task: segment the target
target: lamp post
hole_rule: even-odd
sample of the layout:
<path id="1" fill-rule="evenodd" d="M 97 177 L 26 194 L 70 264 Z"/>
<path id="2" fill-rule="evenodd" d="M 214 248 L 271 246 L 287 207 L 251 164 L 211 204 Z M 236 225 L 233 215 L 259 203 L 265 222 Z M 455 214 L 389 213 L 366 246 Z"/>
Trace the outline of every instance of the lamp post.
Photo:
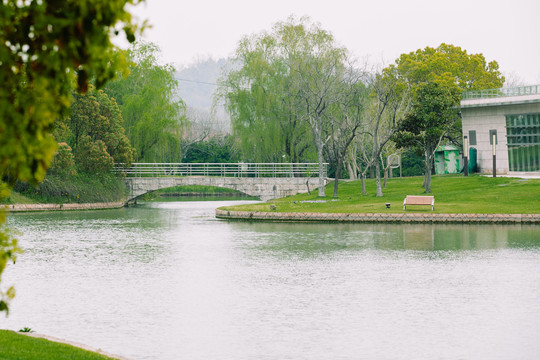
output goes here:
<path id="1" fill-rule="evenodd" d="M 492 145 L 493 163 L 493 177 L 496 177 L 496 134 L 492 134 Z"/>
<path id="2" fill-rule="evenodd" d="M 463 145 L 463 149 L 464 167 L 464 176 L 468 176 L 468 137 L 466 136 L 464 136 Z"/>

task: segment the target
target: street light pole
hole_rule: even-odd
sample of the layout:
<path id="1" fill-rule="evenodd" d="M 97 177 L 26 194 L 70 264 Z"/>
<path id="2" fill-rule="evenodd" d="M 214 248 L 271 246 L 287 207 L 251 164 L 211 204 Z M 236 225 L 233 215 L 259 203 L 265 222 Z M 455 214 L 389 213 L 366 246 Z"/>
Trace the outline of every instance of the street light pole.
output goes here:
<path id="1" fill-rule="evenodd" d="M 463 149 L 464 167 L 464 176 L 468 176 L 468 137 L 466 136 L 464 136 L 463 145 Z"/>
<path id="2" fill-rule="evenodd" d="M 496 134 L 492 134 L 492 144 L 493 162 L 493 177 L 496 177 Z"/>

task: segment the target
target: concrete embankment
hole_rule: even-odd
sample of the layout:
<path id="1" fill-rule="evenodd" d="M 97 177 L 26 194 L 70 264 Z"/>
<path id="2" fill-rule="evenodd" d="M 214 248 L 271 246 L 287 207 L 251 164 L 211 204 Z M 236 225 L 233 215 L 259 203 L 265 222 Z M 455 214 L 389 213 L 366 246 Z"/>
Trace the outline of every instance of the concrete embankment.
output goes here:
<path id="1" fill-rule="evenodd" d="M 86 203 L 77 203 L 55 204 L 20 204 L 0 205 L 4 210 L 11 212 L 20 212 L 43 211 L 62 211 L 85 210 L 111 209 L 124 207 L 125 203 L 124 201 L 119 201 L 115 202 Z"/>
<path id="2" fill-rule="evenodd" d="M 216 209 L 216 217 L 223 219 L 254 220 L 263 221 L 298 222 L 345 222 L 372 223 L 376 222 L 395 223 L 496 223 L 519 224 L 540 224 L 540 214 L 451 214 L 429 213 L 301 213 L 267 212 L 231 211 Z"/>

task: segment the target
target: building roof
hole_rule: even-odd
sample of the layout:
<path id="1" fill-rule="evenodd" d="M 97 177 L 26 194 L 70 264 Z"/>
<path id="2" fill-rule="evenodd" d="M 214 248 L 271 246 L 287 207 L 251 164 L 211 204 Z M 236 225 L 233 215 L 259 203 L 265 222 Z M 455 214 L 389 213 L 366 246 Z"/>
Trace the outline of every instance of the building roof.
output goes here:
<path id="1" fill-rule="evenodd" d="M 540 85 L 531 85 L 533 86 L 528 86 L 508 88 L 493 89 L 470 91 L 464 92 L 462 97 L 461 104 L 461 108 L 474 107 L 479 107 L 505 105 L 509 105 L 531 103 L 536 103 L 540 102 Z"/>

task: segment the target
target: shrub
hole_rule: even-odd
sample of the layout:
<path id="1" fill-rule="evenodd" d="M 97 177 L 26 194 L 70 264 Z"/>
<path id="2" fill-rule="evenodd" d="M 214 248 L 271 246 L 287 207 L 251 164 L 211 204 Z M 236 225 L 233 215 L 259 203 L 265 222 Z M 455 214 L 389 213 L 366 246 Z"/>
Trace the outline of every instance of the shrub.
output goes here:
<path id="1" fill-rule="evenodd" d="M 48 173 L 62 176 L 67 177 L 75 174 L 75 164 L 72 149 L 67 143 L 58 143 L 58 149 L 54 157 L 48 170 Z"/>
<path id="2" fill-rule="evenodd" d="M 90 137 L 88 135 L 81 137 L 76 154 L 76 161 L 79 171 L 89 174 L 104 174 L 111 171 L 114 166 L 114 159 L 107 151 L 105 143 L 101 140 L 91 141 Z"/>

